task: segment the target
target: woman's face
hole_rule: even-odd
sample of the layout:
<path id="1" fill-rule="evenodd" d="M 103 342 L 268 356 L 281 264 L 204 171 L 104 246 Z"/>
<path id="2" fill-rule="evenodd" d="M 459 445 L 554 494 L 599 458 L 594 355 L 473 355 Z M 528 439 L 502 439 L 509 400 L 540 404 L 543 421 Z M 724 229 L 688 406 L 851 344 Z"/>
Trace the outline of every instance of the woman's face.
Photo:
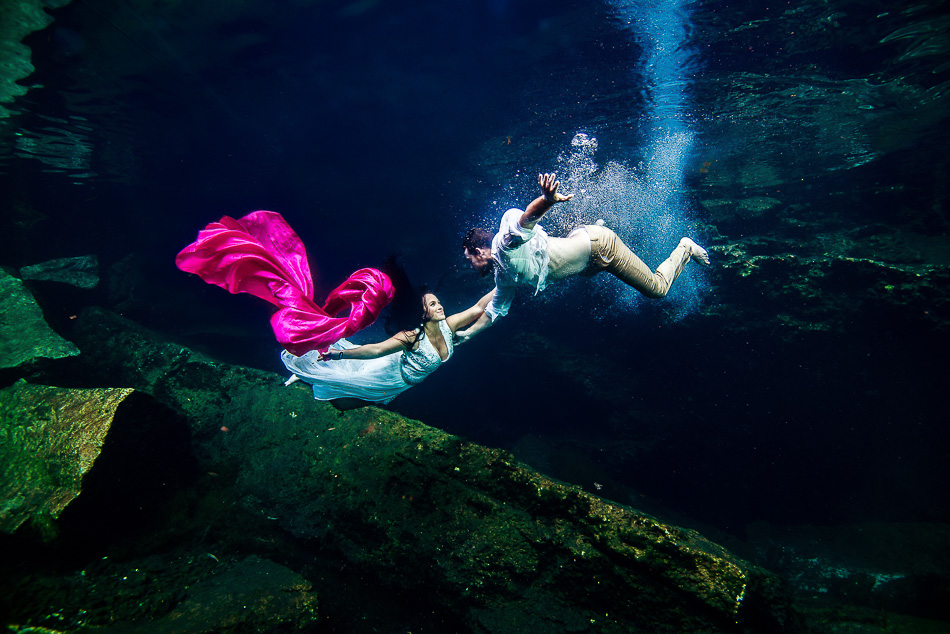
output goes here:
<path id="1" fill-rule="evenodd" d="M 434 294 L 428 293 L 423 296 L 423 302 L 425 319 L 439 321 L 444 320 L 446 316 L 443 308 L 438 298 Z"/>

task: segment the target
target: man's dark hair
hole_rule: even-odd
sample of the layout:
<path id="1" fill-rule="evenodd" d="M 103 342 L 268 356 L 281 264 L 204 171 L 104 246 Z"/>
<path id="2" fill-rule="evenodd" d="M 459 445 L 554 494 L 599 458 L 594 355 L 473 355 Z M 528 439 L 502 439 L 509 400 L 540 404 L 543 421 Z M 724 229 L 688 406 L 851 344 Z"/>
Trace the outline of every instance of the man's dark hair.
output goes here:
<path id="1" fill-rule="evenodd" d="M 467 251 L 474 251 L 479 248 L 490 248 L 494 235 L 491 231 L 481 228 L 472 228 L 467 233 L 463 239 L 462 244 L 463 248 Z"/>

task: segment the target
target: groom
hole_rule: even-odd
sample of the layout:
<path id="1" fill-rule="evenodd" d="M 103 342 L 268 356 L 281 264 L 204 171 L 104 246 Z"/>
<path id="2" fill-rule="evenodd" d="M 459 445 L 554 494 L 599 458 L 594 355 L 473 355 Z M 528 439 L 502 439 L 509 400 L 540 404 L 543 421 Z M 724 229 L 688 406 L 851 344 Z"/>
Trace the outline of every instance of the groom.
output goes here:
<path id="1" fill-rule="evenodd" d="M 558 194 L 559 183 L 554 173 L 538 175 L 542 194 L 528 205 L 525 211 L 514 208 L 505 213 L 496 234 L 481 228 L 472 228 L 463 239 L 464 254 L 475 270 L 486 276 L 494 270 L 496 287 L 493 298 L 480 318 L 466 330 L 457 332 L 456 337 L 463 341 L 489 326 L 498 318 L 506 315 L 518 287 L 532 288 L 536 294 L 552 282 L 579 274 L 589 276 L 606 270 L 649 298 L 663 298 L 688 262 L 693 259 L 708 267 L 709 259 L 707 251 L 685 236 L 668 258 L 654 272 L 599 220 L 597 224 L 578 227 L 565 238 L 550 237 L 538 223 L 547 211 L 555 204 L 569 200 L 574 196 Z"/>

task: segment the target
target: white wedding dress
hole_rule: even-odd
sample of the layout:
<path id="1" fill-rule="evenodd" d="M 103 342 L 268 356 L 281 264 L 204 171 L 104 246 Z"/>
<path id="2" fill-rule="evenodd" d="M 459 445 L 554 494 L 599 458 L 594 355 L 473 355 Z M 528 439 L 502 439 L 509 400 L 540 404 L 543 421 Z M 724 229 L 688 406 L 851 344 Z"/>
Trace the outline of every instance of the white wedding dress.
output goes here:
<path id="1" fill-rule="evenodd" d="M 280 356 L 287 369 L 300 379 L 312 385 L 315 399 L 330 400 L 341 398 L 354 398 L 386 405 L 399 394 L 422 381 L 444 362 L 428 338 L 423 335 L 416 350 L 398 352 L 374 359 L 347 359 L 322 361 L 315 350 L 297 358 L 284 350 Z M 451 330 L 444 319 L 438 323 L 448 350 L 446 361 L 451 357 L 454 349 Z M 357 347 L 344 338 L 330 346 L 330 350 L 340 350 Z"/>

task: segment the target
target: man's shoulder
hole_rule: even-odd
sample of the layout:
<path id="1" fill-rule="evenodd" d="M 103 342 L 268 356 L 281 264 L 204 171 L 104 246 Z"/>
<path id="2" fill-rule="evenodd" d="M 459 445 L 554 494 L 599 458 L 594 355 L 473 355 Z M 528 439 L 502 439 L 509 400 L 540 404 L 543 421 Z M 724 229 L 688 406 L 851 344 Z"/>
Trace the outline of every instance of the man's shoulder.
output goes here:
<path id="1" fill-rule="evenodd" d="M 535 234 L 534 228 L 526 228 L 521 226 L 520 220 L 524 212 L 516 208 L 512 208 L 505 213 L 500 224 L 499 230 L 494 237 L 492 246 L 494 251 L 496 249 L 505 249 L 510 250 L 518 248 L 531 239 Z"/>
<path id="2" fill-rule="evenodd" d="M 524 212 L 523 210 L 516 208 L 509 208 L 503 215 L 500 222 L 500 227 L 502 231 L 512 228 L 520 228 L 520 219 Z"/>

